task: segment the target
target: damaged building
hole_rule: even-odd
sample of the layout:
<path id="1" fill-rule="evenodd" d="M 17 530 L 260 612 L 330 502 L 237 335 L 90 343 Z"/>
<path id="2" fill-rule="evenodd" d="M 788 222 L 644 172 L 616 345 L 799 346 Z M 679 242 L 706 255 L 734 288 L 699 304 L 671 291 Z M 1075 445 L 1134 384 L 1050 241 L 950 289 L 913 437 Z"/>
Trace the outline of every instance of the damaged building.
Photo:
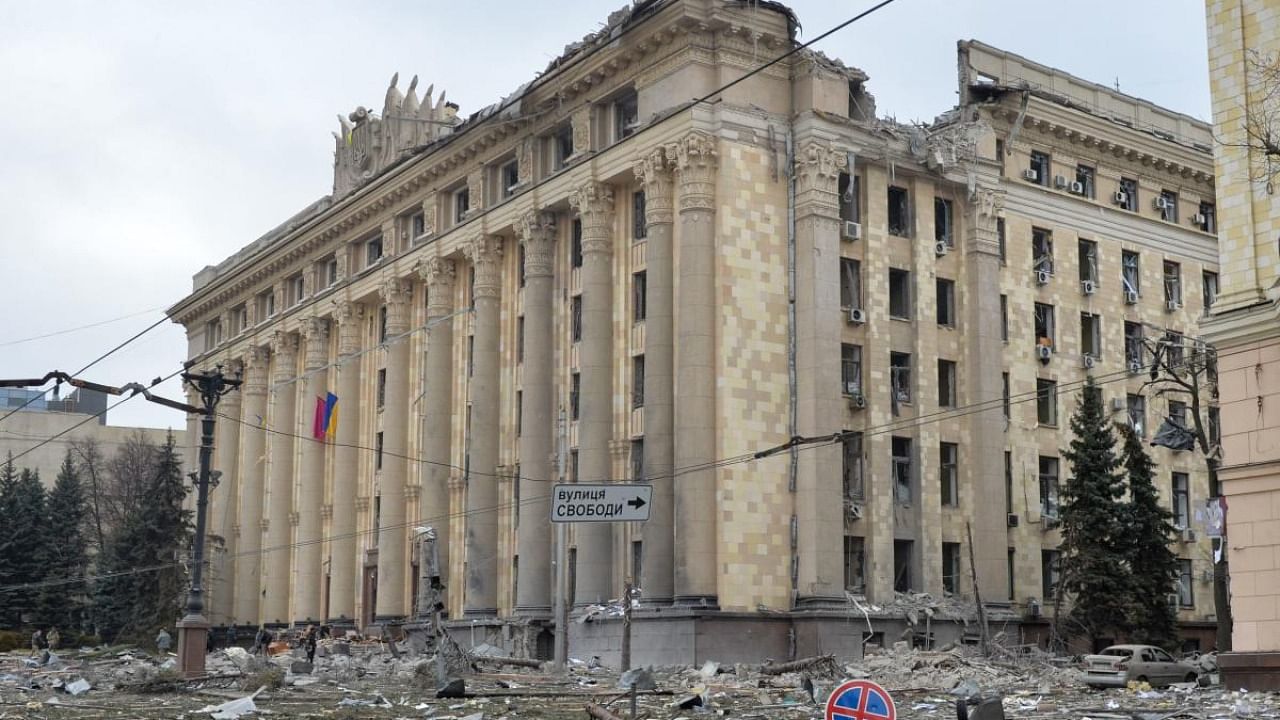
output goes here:
<path id="1" fill-rule="evenodd" d="M 1211 136 L 1206 124 L 978 42 L 958 43 L 960 104 L 929 125 L 902 125 L 878 112 L 866 74 L 808 49 L 759 69 L 797 45 L 797 18 L 776 2 L 653 0 L 624 8 L 509 96 L 473 114 L 393 77 L 379 114 L 363 107 L 339 117 L 332 192 L 225 261 L 196 273 L 192 293 L 168 311 L 187 328 L 193 363 L 242 371 L 245 385 L 221 405 L 214 467 L 223 474 L 212 496 L 209 608 L 215 626 L 330 622 L 367 629 L 424 617 L 423 563 L 438 561 L 445 621 L 468 628 L 458 639 L 550 652 L 555 548 L 550 516 L 554 481 L 652 483 L 651 519 L 643 523 L 576 523 L 567 530 L 571 653 L 614 657 L 621 621 L 590 609 L 638 585 L 634 662 L 746 661 L 827 652 L 859 655 L 864 640 L 896 640 L 907 628 L 942 643 L 972 633 L 974 581 L 1006 637 L 1037 643 L 1053 606 L 1058 490 L 1068 468 L 1060 456 L 1079 384 L 1092 373 L 1115 416 L 1146 434 L 1184 406 L 1143 392 L 1150 340 L 1182 349 L 1217 291 Z M 1202 458 L 1155 447 L 1160 490 L 1179 527 L 1179 616 L 1189 642 L 1213 636 L 1210 548 L 1196 519 L 1209 491 Z M 418 537 L 432 529 L 433 558 L 420 557 Z M 787 443 L 846 431 L 835 442 Z"/>

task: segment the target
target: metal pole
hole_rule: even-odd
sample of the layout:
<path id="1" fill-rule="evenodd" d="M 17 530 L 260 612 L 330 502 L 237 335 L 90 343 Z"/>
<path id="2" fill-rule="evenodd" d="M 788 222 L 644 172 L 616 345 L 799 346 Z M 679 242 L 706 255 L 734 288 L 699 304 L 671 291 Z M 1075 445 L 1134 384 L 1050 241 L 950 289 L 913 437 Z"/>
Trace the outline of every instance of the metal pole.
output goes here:
<path id="1" fill-rule="evenodd" d="M 201 421 L 202 434 L 199 452 L 199 475 L 197 484 L 196 525 L 193 552 L 193 565 L 191 581 L 186 606 L 187 616 L 201 616 L 203 612 L 203 593 L 202 582 L 207 520 L 208 488 L 211 469 L 211 459 L 214 447 L 215 418 L 212 404 L 206 399 L 205 407 L 209 411 Z"/>
<path id="2" fill-rule="evenodd" d="M 628 579 L 624 582 L 622 628 L 620 670 L 624 672 L 630 669 L 631 661 L 632 605 L 632 581 Z"/>
<path id="3" fill-rule="evenodd" d="M 567 559 L 568 553 L 566 523 L 556 523 L 556 563 L 554 607 L 556 630 L 554 638 L 554 667 L 557 672 L 564 672 L 567 663 L 568 624 L 567 590 L 568 576 Z M 557 461 L 557 473 L 562 484 L 566 479 L 567 435 L 566 430 L 566 416 L 563 406 L 559 413 L 557 422 L 558 438 Z"/>

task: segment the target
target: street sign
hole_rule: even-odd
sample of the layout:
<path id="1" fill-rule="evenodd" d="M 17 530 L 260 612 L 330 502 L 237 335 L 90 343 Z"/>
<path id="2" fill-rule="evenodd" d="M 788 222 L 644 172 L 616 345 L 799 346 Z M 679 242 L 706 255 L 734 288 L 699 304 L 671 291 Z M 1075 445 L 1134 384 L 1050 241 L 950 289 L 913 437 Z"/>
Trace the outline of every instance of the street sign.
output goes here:
<path id="1" fill-rule="evenodd" d="M 878 684 L 865 680 L 852 680 L 839 685 L 831 694 L 826 704 L 825 720 L 896 720 L 896 709 L 894 703 L 888 692 Z"/>
<path id="2" fill-rule="evenodd" d="M 582 522 L 611 522 L 644 521 L 649 520 L 652 486 L 637 484 L 575 484 L 558 484 L 554 486 L 551 521 L 559 523 Z"/>

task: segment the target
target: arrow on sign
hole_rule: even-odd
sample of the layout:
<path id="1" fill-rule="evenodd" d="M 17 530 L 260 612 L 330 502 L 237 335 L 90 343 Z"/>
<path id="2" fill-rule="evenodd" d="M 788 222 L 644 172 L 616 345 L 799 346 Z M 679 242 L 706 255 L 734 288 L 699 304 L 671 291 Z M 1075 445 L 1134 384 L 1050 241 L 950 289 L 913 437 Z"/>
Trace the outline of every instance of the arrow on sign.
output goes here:
<path id="1" fill-rule="evenodd" d="M 646 503 L 644 499 L 640 497 L 635 498 L 627 501 L 626 504 L 631 507 L 637 509 L 643 507 Z"/>

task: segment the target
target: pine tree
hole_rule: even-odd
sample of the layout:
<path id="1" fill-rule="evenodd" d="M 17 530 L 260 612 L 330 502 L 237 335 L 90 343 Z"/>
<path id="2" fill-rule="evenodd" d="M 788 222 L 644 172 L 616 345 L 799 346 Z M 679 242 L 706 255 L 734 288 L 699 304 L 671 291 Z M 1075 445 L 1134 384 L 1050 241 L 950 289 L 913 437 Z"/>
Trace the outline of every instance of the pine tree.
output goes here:
<path id="1" fill-rule="evenodd" d="M 14 515 L 19 475 L 13 463 L 13 455 L 10 451 L 7 461 L 0 469 L 0 627 L 16 627 L 19 623 L 19 618 L 9 602 L 8 592 L 2 588 L 18 584 L 15 565 L 18 526 L 6 520 Z"/>
<path id="2" fill-rule="evenodd" d="M 79 472 L 68 449 L 54 487 L 47 497 L 47 539 L 42 550 L 42 556 L 48 580 L 60 583 L 42 587 L 39 600 L 40 616 L 44 624 L 60 628 L 65 631 L 81 628 L 85 589 L 84 577 L 88 563 L 86 530 L 87 508 Z"/>
<path id="3" fill-rule="evenodd" d="M 1071 599 L 1068 634 L 1083 634 L 1094 640 L 1127 634 L 1129 601 L 1132 596 L 1131 570 L 1125 559 L 1124 505 L 1121 501 L 1124 490 L 1111 424 L 1105 412 L 1100 391 L 1091 379 L 1081 392 L 1079 404 L 1071 418 L 1072 442 L 1062 454 L 1071 466 L 1071 474 L 1061 492 L 1062 543 L 1060 548 L 1063 590 Z"/>
<path id="4" fill-rule="evenodd" d="M 112 533 L 104 550 L 99 581 L 95 590 L 97 617 L 100 633 L 112 642 L 121 639 L 150 640 L 161 626 L 171 625 L 177 616 L 186 587 L 186 576 L 182 566 L 191 533 L 189 512 L 182 507 L 186 492 L 180 457 L 170 434 L 165 443 L 156 453 L 140 503 L 127 509 L 120 525 Z"/>
<path id="5" fill-rule="evenodd" d="M 1126 544 L 1127 560 L 1132 572 L 1134 594 L 1129 613 L 1133 640 L 1172 649 L 1177 646 L 1176 609 L 1167 599 L 1178 577 L 1177 559 L 1169 544 L 1173 531 L 1172 512 L 1162 506 L 1152 478 L 1154 465 L 1138 436 L 1128 425 L 1117 425 L 1123 444 L 1124 465 L 1128 478 L 1130 499 L 1125 508 Z"/>
<path id="6" fill-rule="evenodd" d="M 4 536 L 0 543 L 5 560 L 0 586 L 5 586 L 0 611 L 3 615 L 2 623 L 15 628 L 25 621 L 40 622 L 36 615 L 39 589 L 24 586 L 44 581 L 45 574 L 40 555 L 45 539 L 45 493 L 37 472 L 25 468 L 15 473 L 11 460 L 0 477 L 3 499 L 0 514 L 5 527 Z"/>

